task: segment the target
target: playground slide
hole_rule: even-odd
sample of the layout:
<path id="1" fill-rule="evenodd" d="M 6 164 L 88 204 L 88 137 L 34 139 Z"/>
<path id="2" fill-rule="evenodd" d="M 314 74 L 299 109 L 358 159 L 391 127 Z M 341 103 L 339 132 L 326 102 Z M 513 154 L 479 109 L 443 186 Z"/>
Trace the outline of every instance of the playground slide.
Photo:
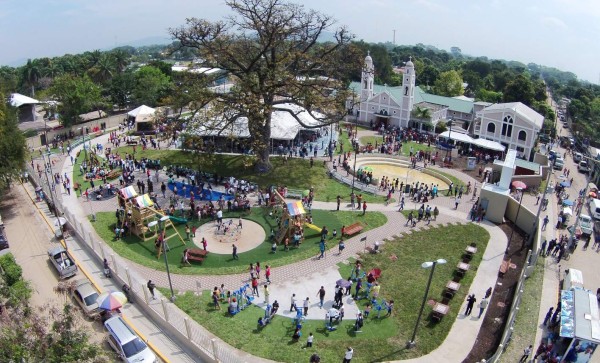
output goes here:
<path id="1" fill-rule="evenodd" d="M 305 223 L 305 227 L 306 225 L 307 227 L 316 231 L 319 233 L 321 233 L 322 229 L 313 224 L 307 223 Z"/>
<path id="2" fill-rule="evenodd" d="M 188 222 L 188 220 L 187 219 L 173 216 L 169 216 L 170 220 L 175 223 L 180 224 L 184 224 Z"/>

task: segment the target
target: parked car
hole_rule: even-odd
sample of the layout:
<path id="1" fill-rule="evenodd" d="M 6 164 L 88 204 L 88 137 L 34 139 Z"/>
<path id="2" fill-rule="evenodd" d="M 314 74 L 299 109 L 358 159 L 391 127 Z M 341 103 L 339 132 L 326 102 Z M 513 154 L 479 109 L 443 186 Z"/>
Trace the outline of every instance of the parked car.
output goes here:
<path id="1" fill-rule="evenodd" d="M 582 213 L 579 217 L 579 225 L 583 234 L 586 235 L 590 236 L 593 232 L 593 226 L 592 219 L 589 215 L 583 214 Z"/>
<path id="2" fill-rule="evenodd" d="M 5 236 L 0 232 L 0 251 L 5 249 L 9 248 L 9 244 Z"/>
<path id="3" fill-rule="evenodd" d="M 82 309 L 85 315 L 89 317 L 95 317 L 99 312 L 98 307 L 97 300 L 99 293 L 93 285 L 86 279 L 77 281 L 76 289 L 72 293 L 73 298 Z"/>
<path id="4" fill-rule="evenodd" d="M 137 362 L 149 362 L 151 363 L 158 362 L 157 358 L 147 344 L 138 337 L 131 327 L 126 324 L 122 317 L 116 316 L 105 321 L 104 325 L 108 333 L 107 340 L 112 349 L 116 351 L 122 361 L 130 363 Z"/>
<path id="5" fill-rule="evenodd" d="M 577 152 L 576 151 L 573 155 L 573 160 L 577 163 L 578 163 L 583 160 L 583 155 L 581 153 Z"/>
<path id="6" fill-rule="evenodd" d="M 49 249 L 48 253 L 50 261 L 57 271 L 60 278 L 65 279 L 75 275 L 77 272 L 77 268 L 71 255 L 61 246 L 56 246 Z"/>
<path id="7" fill-rule="evenodd" d="M 590 169 L 589 165 L 587 161 L 583 160 L 584 161 L 579 162 L 578 167 L 577 166 L 579 172 L 585 173 L 589 173 Z"/>
<path id="8" fill-rule="evenodd" d="M 564 159 L 561 159 L 563 158 L 557 156 L 557 157 L 554 161 L 553 169 L 556 170 L 562 170 L 564 166 Z"/>

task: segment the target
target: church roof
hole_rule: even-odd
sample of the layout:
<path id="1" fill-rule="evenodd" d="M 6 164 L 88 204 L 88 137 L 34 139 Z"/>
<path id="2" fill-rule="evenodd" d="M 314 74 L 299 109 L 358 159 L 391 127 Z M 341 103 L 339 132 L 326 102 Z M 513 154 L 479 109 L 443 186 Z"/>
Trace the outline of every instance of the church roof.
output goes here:
<path id="1" fill-rule="evenodd" d="M 414 104 L 422 103 L 423 102 L 440 105 L 448 107 L 450 111 L 469 113 L 473 112 L 473 102 L 449 97 L 435 95 L 426 93 L 419 86 L 415 87 Z M 373 90 L 373 94 L 375 95 L 385 91 L 389 93 L 391 97 L 395 99 L 399 104 L 402 99 L 403 91 L 402 86 L 393 87 L 381 85 L 374 85 Z M 351 82 L 350 87 L 356 94 L 360 94 L 361 90 L 361 82 Z"/>

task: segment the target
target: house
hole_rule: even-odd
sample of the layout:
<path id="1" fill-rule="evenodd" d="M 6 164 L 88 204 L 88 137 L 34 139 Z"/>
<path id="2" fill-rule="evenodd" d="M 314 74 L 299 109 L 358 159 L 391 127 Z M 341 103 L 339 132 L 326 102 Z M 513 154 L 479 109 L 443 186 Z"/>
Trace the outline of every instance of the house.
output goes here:
<path id="1" fill-rule="evenodd" d="M 524 157 L 528 159 L 535 144 L 539 132 L 543 125 L 544 117 L 529 107 L 520 102 L 514 102 L 510 103 L 504 103 L 494 104 L 484 108 L 476 116 L 477 120 L 474 126 L 473 133 L 476 137 L 498 142 L 505 146 L 509 149 L 517 151 L 519 157 Z"/>

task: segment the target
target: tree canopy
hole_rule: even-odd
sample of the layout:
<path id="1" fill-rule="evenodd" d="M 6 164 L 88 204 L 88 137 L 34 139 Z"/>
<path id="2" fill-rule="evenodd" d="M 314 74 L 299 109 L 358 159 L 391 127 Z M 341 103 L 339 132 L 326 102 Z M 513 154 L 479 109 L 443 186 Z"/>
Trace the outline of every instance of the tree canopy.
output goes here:
<path id="1" fill-rule="evenodd" d="M 231 8 L 233 15 L 222 21 L 213 22 L 193 18 L 188 20 L 185 26 L 170 30 L 171 34 L 183 46 L 197 50 L 202 66 L 223 69 L 235 84 L 228 93 L 211 92 L 195 104 L 199 106 L 210 104 L 212 112 L 208 112 L 199 122 L 222 130 L 241 117 L 247 117 L 251 139 L 251 147 L 257 158 L 256 167 L 258 171 L 270 170 L 269 149 L 272 113 L 277 110 L 288 112 L 300 122 L 296 112 L 282 105 L 289 103 L 303 107 L 314 116 L 315 111 L 325 114 L 325 118 L 316 117 L 324 122 L 338 121 L 345 112 L 345 101 L 348 95 L 345 67 L 356 67 L 361 61 L 357 57 L 342 59 L 343 49 L 351 41 L 351 36 L 343 26 L 334 30 L 333 41 L 319 43 L 319 39 L 334 26 L 335 22 L 331 17 L 312 10 L 306 10 L 303 6 L 278 0 L 229 0 L 225 3 Z"/>
<path id="2" fill-rule="evenodd" d="M 27 155 L 25 135 L 19 129 L 16 111 L 6 106 L 5 102 L 0 102 L 0 155 L 3 155 L 0 159 L 0 190 L 10 185 L 11 180 L 19 176 L 23 169 Z M 0 93 L 0 99 L 4 100 L 6 99 L 2 93 Z"/>
<path id="3" fill-rule="evenodd" d="M 439 95 L 451 97 L 462 95 L 464 92 L 463 81 L 459 73 L 454 70 L 450 70 L 452 71 L 441 72 L 434 85 L 434 92 Z"/>
<path id="4" fill-rule="evenodd" d="M 95 110 L 99 110 L 102 103 L 101 92 L 100 87 L 95 84 L 87 75 L 81 76 L 74 76 L 70 74 L 66 74 L 55 79 L 53 85 L 49 91 L 59 103 L 58 107 L 61 123 L 65 126 L 69 126 L 77 123 L 80 119 L 79 115 Z"/>

